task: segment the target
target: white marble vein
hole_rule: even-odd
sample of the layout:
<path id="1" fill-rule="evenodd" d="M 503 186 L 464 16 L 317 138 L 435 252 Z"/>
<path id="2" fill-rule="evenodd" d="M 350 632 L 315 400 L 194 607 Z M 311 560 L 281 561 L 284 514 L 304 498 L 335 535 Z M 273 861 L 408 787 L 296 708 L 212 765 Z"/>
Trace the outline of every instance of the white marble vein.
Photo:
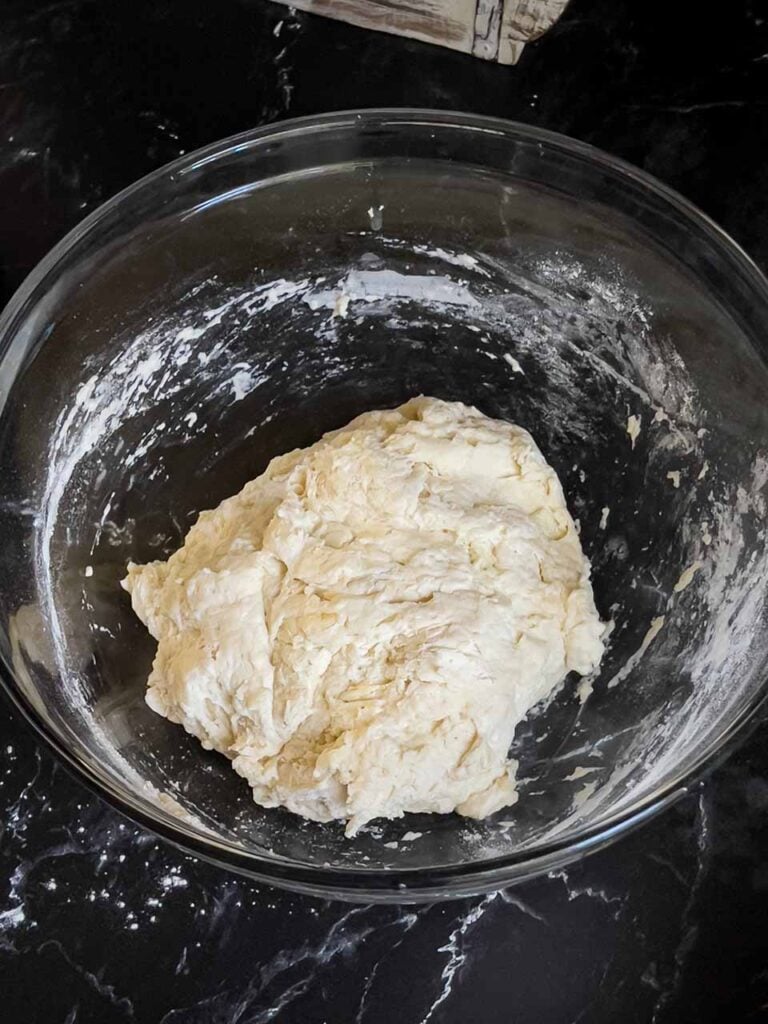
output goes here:
<path id="1" fill-rule="evenodd" d="M 498 899 L 499 893 L 495 892 L 487 895 L 460 917 L 456 927 L 452 930 L 446 943 L 437 950 L 449 955 L 441 974 L 441 990 L 419 1023 L 426 1024 L 433 1018 L 438 1008 L 451 996 L 457 973 L 467 963 L 468 951 L 465 941 L 489 908 Z"/>
<path id="2" fill-rule="evenodd" d="M 512 891 L 507 890 L 499 893 L 502 900 L 507 904 L 513 906 L 529 917 L 541 923 L 547 923 L 545 917 L 524 901 Z"/>
<path id="3" fill-rule="evenodd" d="M 126 996 L 118 995 L 112 986 L 102 981 L 91 971 L 79 964 L 67 951 L 59 940 L 50 938 L 36 947 L 36 952 L 40 953 L 48 949 L 54 949 L 71 969 L 83 979 L 87 986 L 104 999 L 111 1007 L 120 1012 L 127 1022 L 133 1022 L 137 1020 L 132 1000 Z"/>
<path id="4" fill-rule="evenodd" d="M 697 903 L 703 883 L 707 875 L 712 856 L 712 845 L 710 835 L 710 814 L 707 802 L 706 790 L 702 788 L 699 793 L 697 805 L 696 832 L 696 859 L 692 876 L 688 882 L 689 890 L 687 899 L 681 915 L 680 939 L 673 955 L 674 968 L 670 982 L 661 992 L 653 1011 L 651 1024 L 656 1024 L 664 1010 L 670 1005 L 680 988 L 687 959 L 695 943 L 698 933 L 699 927 L 694 918 Z"/>
<path id="5" fill-rule="evenodd" d="M 587 897 L 601 902 L 608 905 L 618 905 L 614 915 L 617 919 L 627 899 L 626 894 L 609 894 L 605 889 L 590 885 L 582 885 L 573 882 L 565 869 L 548 872 L 549 879 L 560 879 L 564 884 L 568 900 L 570 902 L 580 897 Z"/>
<path id="6" fill-rule="evenodd" d="M 408 913 L 403 916 L 402 920 L 404 928 L 403 934 L 374 964 L 364 985 L 355 1019 L 355 1024 L 363 1024 L 370 994 L 378 974 L 379 966 L 401 946 L 406 936 L 418 921 L 419 917 L 418 913 Z"/>
<path id="7" fill-rule="evenodd" d="M 298 947 L 279 951 L 271 960 L 255 968 L 253 979 L 243 987 L 228 989 L 189 1007 L 175 1009 L 164 1015 L 159 1024 L 188 1024 L 210 1020 L 214 1016 L 234 1021 L 246 1021 L 250 1024 L 268 1024 L 279 1019 L 284 1011 L 308 992 L 319 979 L 320 973 L 338 959 L 356 953 L 368 937 L 375 932 L 390 928 L 409 930 L 415 924 L 418 914 L 398 909 L 397 916 L 378 924 L 373 918 L 381 915 L 381 907 L 357 906 L 347 911 L 334 922 L 319 942 L 308 942 Z M 297 972 L 299 976 L 279 991 L 275 997 L 269 998 L 269 989 L 276 982 L 284 981 Z"/>

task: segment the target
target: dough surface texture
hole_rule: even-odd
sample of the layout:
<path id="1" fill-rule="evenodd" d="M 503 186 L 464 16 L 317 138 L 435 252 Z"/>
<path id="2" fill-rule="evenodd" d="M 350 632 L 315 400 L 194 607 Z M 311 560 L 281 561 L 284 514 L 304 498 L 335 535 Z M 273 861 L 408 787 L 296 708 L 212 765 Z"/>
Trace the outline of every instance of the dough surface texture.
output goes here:
<path id="1" fill-rule="evenodd" d="M 125 582 L 135 611 L 159 643 L 146 698 L 152 708 L 230 759 L 264 807 L 282 806 L 313 820 L 344 819 L 350 835 L 371 819 L 413 812 L 452 812 L 480 818 L 515 802 L 514 763 L 507 758 L 515 728 L 533 706 L 557 687 L 568 672 L 590 673 L 601 660 L 603 628 L 595 607 L 587 562 L 557 476 L 526 431 L 461 404 L 419 397 L 394 410 L 369 412 L 310 447 L 275 458 L 263 474 L 215 509 L 201 514 L 181 549 L 164 562 L 129 566 Z"/>

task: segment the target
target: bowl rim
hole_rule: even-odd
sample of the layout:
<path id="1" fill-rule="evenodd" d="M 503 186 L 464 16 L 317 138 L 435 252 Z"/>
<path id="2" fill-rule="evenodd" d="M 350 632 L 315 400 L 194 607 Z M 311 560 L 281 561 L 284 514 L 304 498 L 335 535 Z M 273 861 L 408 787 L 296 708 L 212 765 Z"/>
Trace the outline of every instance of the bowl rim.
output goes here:
<path id="1" fill-rule="evenodd" d="M 204 838 L 182 821 L 130 792 L 122 792 L 108 775 L 103 776 L 66 744 L 17 683 L 12 665 L 0 654 L 0 683 L 15 708 L 78 779 L 126 816 L 185 851 L 256 880 L 315 895 L 378 901 L 458 897 L 486 891 L 558 868 L 602 846 L 645 821 L 689 791 L 692 785 L 730 753 L 737 738 L 768 702 L 767 678 L 725 727 L 689 759 L 684 771 L 624 808 L 562 838 L 481 861 L 437 867 L 369 868 L 359 865 L 317 865 L 235 848 L 214 836 Z M 416 108 L 373 108 L 319 114 L 255 128 L 218 140 L 158 168 L 123 189 L 95 209 L 64 236 L 25 278 L 0 314 L 0 367 L 6 356 L 5 339 L 11 336 L 48 276 L 87 235 L 115 211 L 158 182 L 188 174 L 232 153 L 279 141 L 342 130 L 356 132 L 374 127 L 443 129 L 496 134 L 513 142 L 534 143 L 599 166 L 617 179 L 630 182 L 659 199 L 699 230 L 727 259 L 768 306 L 768 281 L 746 251 L 708 216 L 672 188 L 624 160 L 564 134 L 510 120 L 467 113 Z M 13 387 L 14 378 L 11 374 L 6 389 Z"/>

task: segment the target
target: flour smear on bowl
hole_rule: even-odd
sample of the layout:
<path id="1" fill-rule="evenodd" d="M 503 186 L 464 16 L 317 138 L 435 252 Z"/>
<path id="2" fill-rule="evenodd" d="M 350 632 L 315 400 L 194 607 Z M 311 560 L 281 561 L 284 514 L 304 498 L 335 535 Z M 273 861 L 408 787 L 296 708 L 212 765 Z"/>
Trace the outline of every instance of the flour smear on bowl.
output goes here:
<path id="1" fill-rule="evenodd" d="M 593 409 L 581 399 L 585 384 L 608 396 L 600 429 L 611 432 L 610 450 L 622 453 L 616 479 L 641 467 L 647 484 L 664 488 L 677 513 L 676 558 L 662 580 L 625 572 L 626 585 L 601 612 L 614 623 L 601 678 L 582 690 L 583 714 L 612 681 L 617 693 L 683 663 L 690 688 L 683 713 L 640 727 L 601 774 L 601 745 L 569 749 L 563 777 L 573 775 L 573 807 L 557 829 L 616 805 L 615 788 L 628 780 L 620 804 L 625 808 L 688 757 L 695 741 L 715 730 L 724 705 L 735 699 L 732 680 L 766 643 L 756 633 L 765 602 L 753 581 L 768 575 L 768 552 L 764 527 L 768 461 L 763 452 L 750 452 L 751 470 L 739 486 L 721 473 L 709 447 L 714 425 L 672 341 L 654 330 L 653 315 L 636 289 L 615 266 L 589 267 L 568 254 L 530 260 L 524 270 L 484 255 L 408 243 L 379 234 L 375 259 L 307 277 L 266 279 L 256 273 L 247 287 L 232 288 L 211 279 L 197 284 L 178 304 L 178 311 L 152 322 L 140 335 L 119 336 L 102 362 L 84 366 L 81 386 L 53 429 L 37 539 L 37 583 L 59 673 L 66 680 L 69 699 L 85 706 L 55 598 L 57 565 L 51 549 L 63 498 L 75 485 L 77 467 L 129 421 L 147 423 L 131 449 L 122 452 L 122 474 L 140 473 L 167 440 L 173 411 L 174 444 L 215 434 L 211 410 L 225 411 L 256 396 L 272 367 L 251 359 L 236 340 L 267 317 L 281 316 L 282 329 L 308 329 L 325 352 L 322 377 L 306 375 L 306 392 L 344 380 L 349 368 L 336 340 L 351 331 L 386 331 L 394 343 L 426 344 L 411 337 L 425 324 L 441 323 L 442 339 L 429 358 L 448 363 L 456 337 L 497 373 L 506 373 L 511 409 L 519 393 L 528 415 L 521 421 L 536 437 L 548 459 L 550 441 L 566 434 L 573 467 L 557 466 L 579 528 L 600 534 L 587 552 L 595 566 L 595 590 L 600 606 L 602 574 L 633 554 L 629 512 L 618 513 L 612 494 L 590 503 L 590 460 L 606 437 L 596 439 Z M 115 519 L 109 496 L 93 529 L 93 551 L 105 535 L 126 536 L 135 524 Z M 610 663 L 617 638 L 630 634 L 637 639 L 624 665 Z M 304 355 L 298 352 L 285 368 L 300 395 Z M 276 415 L 266 406 L 248 428 L 254 436 Z M 474 394 L 468 381 L 465 400 L 483 409 L 483 393 Z M 636 590 L 656 587 L 654 598 L 638 606 Z M 697 566 L 685 588 L 674 589 L 684 571 Z M 504 851 L 505 829 L 498 825 L 498 849 Z M 596 770 L 587 784 L 575 771 Z M 640 486 L 634 499 L 640 509 L 645 494 Z M 668 473 L 679 474 L 679 486 L 671 487 Z M 602 530 L 598 529 L 604 508 L 611 508 Z M 522 783 L 536 786 L 533 774 Z"/>

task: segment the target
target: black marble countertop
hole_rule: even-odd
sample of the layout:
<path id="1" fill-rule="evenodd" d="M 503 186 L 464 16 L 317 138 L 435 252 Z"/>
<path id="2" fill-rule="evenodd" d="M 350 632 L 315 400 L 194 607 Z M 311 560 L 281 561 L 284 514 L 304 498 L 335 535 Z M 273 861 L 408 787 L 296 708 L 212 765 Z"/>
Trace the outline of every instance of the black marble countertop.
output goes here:
<path id="1" fill-rule="evenodd" d="M 762 725 L 707 782 L 649 825 L 580 865 L 500 894 L 433 906 L 390 908 L 327 903 L 261 888 L 187 857 L 121 818 L 66 774 L 4 702 L 0 707 L 0 1020 L 14 1024 L 165 1022 L 169 1024 L 537 1024 L 744 1021 L 768 1020 L 768 724 Z M 679 189 L 723 225 L 768 270 L 768 4 L 760 0 L 704 5 L 694 0 L 573 0 L 561 22 L 512 69 L 304 15 L 258 0 L 53 0 L 5 0 L 0 9 L 0 298 L 3 302 L 50 246 L 89 211 L 139 175 L 219 137 L 281 118 L 353 106 L 432 106 L 501 115 L 556 129 L 625 157 Z"/>

